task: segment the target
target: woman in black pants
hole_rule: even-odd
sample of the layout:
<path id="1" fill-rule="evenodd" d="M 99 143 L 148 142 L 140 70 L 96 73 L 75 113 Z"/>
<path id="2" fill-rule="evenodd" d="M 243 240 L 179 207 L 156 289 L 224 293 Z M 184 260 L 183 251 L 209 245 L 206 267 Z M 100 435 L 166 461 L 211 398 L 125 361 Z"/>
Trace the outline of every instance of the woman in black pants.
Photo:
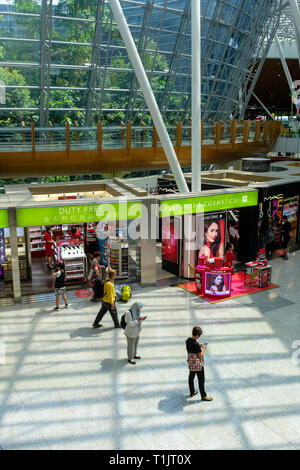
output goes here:
<path id="1" fill-rule="evenodd" d="M 188 384 L 189 382 L 190 395 L 191 397 L 197 394 L 194 387 L 194 380 L 196 373 L 198 378 L 199 388 L 202 400 L 203 401 L 212 401 L 211 397 L 207 396 L 204 385 L 205 381 L 204 368 L 204 353 L 207 346 L 199 345 L 197 341 L 202 334 L 202 329 L 199 327 L 194 327 L 192 331 L 192 337 L 187 339 L 186 343 L 186 347 L 188 355 L 188 367 L 190 371 Z"/>

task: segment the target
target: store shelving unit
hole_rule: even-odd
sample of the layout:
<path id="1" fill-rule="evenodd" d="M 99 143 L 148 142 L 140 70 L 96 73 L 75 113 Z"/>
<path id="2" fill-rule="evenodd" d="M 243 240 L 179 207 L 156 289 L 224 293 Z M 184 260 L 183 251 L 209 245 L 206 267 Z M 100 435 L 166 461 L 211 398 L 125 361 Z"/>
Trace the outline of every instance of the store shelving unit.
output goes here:
<path id="1" fill-rule="evenodd" d="M 109 240 L 109 257 L 110 267 L 117 271 L 117 279 L 128 278 L 128 243 L 125 241 L 117 241 Z"/>
<path id="2" fill-rule="evenodd" d="M 42 227 L 40 226 L 36 226 L 34 227 L 30 227 L 29 229 L 30 241 L 30 249 L 31 253 L 34 253 L 34 256 L 41 256 L 45 254 L 45 245 L 42 233 Z"/>
<path id="3" fill-rule="evenodd" d="M 28 267 L 26 255 L 26 251 L 25 236 L 18 236 L 18 255 L 19 259 L 20 279 L 23 280 L 28 280 Z M 12 270 L 11 255 L 10 238 L 6 236 L 5 241 L 5 251 L 6 261 L 3 265 L 4 275 L 4 281 L 12 281 Z"/>
<path id="4" fill-rule="evenodd" d="M 69 282 L 82 280 L 86 280 L 87 265 L 86 254 L 85 256 L 83 245 L 69 245 L 65 246 L 62 246 L 61 255 L 62 260 L 65 266 L 65 278 L 66 282 Z"/>

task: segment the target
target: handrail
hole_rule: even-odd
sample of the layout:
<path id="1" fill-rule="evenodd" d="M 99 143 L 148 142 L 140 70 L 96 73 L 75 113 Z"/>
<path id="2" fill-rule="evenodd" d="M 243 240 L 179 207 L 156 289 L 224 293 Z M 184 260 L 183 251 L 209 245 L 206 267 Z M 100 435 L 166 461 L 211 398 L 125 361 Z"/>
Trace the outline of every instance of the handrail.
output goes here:
<path id="1" fill-rule="evenodd" d="M 150 147 L 157 148 L 160 144 L 156 129 L 152 126 L 143 124 L 133 125 L 130 121 L 125 125 L 122 121 L 120 125 L 108 126 L 100 122 L 95 126 L 79 126 L 77 122 L 73 126 L 68 122 L 63 126 L 54 126 L 49 122 L 49 127 L 35 127 L 34 122 L 27 126 L 23 121 L 21 126 L 15 127 L 0 127 L 0 152 L 7 151 L 23 151 L 29 148 L 35 153 L 47 148 L 48 152 L 63 147 L 68 153 L 73 150 L 86 148 L 88 149 L 95 148 L 101 153 L 102 148 L 123 148 Z M 202 145 L 213 145 L 217 146 L 226 144 L 233 147 L 237 144 L 251 142 L 272 143 L 281 135 L 282 131 L 281 123 L 277 121 L 267 121 L 260 123 L 253 121 L 240 121 L 235 120 L 225 122 L 221 121 L 206 123 L 202 122 Z M 174 125 L 167 126 L 173 145 L 179 148 L 191 145 L 191 126 L 179 122 Z"/>

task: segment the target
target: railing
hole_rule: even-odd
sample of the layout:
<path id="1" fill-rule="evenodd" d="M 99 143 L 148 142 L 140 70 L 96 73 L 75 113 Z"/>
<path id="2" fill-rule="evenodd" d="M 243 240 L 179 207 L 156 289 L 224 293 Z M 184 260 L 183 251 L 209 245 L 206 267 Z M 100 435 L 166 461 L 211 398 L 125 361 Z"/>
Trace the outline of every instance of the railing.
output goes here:
<path id="1" fill-rule="evenodd" d="M 35 127 L 33 121 L 30 126 L 23 125 L 19 127 L 0 128 L 0 152 L 33 152 L 63 150 L 71 151 L 75 150 L 104 149 L 114 149 L 146 147 L 157 147 L 161 145 L 155 128 L 151 126 L 147 126 L 142 123 L 138 126 L 133 126 L 130 122 L 125 125 L 105 127 L 100 121 L 96 127 L 87 127 L 71 126 L 67 121 L 64 127 L 52 127 L 51 122 L 47 128 Z M 202 145 L 214 145 L 233 144 L 252 142 L 268 142 L 276 140 L 280 133 L 280 123 L 273 121 L 266 121 L 262 123 L 254 121 L 236 121 L 202 123 Z M 180 122 L 167 128 L 174 146 L 182 147 L 191 145 L 191 126 L 184 126 Z"/>

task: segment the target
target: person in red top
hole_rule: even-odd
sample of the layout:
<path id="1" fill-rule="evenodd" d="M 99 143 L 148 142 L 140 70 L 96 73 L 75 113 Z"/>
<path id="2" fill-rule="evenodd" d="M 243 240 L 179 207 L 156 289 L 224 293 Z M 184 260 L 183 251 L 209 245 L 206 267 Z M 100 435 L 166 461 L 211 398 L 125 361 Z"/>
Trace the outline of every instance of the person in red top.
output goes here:
<path id="1" fill-rule="evenodd" d="M 78 227 L 73 226 L 71 229 L 71 233 L 73 238 L 79 240 L 79 245 L 82 241 L 81 236 L 81 234 Z"/>
<path id="2" fill-rule="evenodd" d="M 44 234 L 45 246 L 45 252 L 46 256 L 47 264 L 50 269 L 53 269 L 54 267 L 52 263 L 53 259 L 54 251 L 54 246 L 55 242 L 52 238 L 51 231 L 50 233 L 51 228 L 50 227 L 46 227 L 46 230 Z"/>
<path id="3" fill-rule="evenodd" d="M 228 243 L 226 252 L 225 257 L 225 262 L 224 266 L 230 268 L 231 268 L 231 273 L 233 276 L 234 272 L 234 260 L 235 262 L 234 253 L 234 246 L 232 243 Z"/>

